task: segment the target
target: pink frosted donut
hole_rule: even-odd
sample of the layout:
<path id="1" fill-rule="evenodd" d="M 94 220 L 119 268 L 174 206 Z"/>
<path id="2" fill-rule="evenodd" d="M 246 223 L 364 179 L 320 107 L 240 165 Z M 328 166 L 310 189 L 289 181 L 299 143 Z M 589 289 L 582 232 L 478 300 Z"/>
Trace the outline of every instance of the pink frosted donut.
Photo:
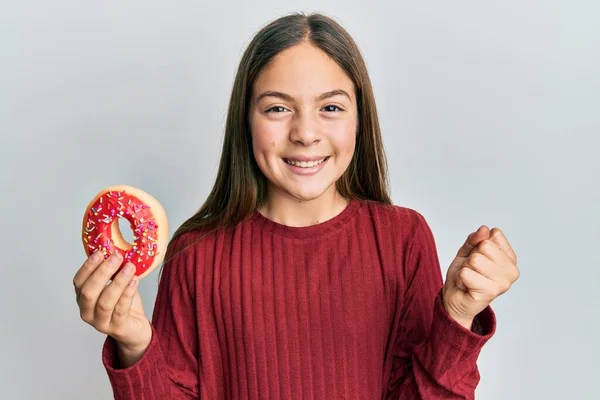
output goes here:
<path id="1" fill-rule="evenodd" d="M 96 195 L 89 204 L 83 217 L 82 238 L 85 251 L 88 257 L 95 251 L 102 251 L 106 260 L 112 253 L 119 252 L 123 257 L 123 262 L 117 271 L 118 272 L 128 260 L 136 267 L 135 275 L 141 278 L 147 275 L 162 262 L 168 242 L 168 228 L 167 217 L 163 207 L 157 200 L 147 193 L 137 188 L 125 185 L 114 185 L 106 188 Z M 128 221 L 133 232 L 133 243 L 129 243 L 123 238 L 118 222 L 119 217 Z"/>

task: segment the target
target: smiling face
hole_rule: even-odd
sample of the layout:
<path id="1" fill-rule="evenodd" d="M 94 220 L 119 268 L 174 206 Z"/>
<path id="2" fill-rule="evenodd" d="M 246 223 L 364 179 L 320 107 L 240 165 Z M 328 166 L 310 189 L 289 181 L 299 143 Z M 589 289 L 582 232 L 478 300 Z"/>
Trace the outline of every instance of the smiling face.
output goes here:
<path id="1" fill-rule="evenodd" d="M 306 201 L 317 199 L 324 194 L 336 194 L 335 183 L 349 166 L 355 149 L 357 125 L 357 107 L 353 82 L 339 65 L 324 52 L 313 45 L 304 42 L 280 52 L 260 74 L 254 84 L 249 117 L 253 151 L 257 164 L 269 182 L 269 199 L 285 198 Z"/>

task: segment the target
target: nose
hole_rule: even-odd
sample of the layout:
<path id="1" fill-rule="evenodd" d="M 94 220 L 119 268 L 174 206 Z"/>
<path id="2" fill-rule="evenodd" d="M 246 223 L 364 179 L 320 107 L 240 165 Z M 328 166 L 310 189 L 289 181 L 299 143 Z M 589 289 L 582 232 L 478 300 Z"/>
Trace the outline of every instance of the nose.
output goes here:
<path id="1" fill-rule="evenodd" d="M 295 143 L 307 146 L 317 143 L 321 140 L 319 124 L 317 117 L 308 112 L 303 113 L 298 113 L 290 129 L 290 140 Z"/>

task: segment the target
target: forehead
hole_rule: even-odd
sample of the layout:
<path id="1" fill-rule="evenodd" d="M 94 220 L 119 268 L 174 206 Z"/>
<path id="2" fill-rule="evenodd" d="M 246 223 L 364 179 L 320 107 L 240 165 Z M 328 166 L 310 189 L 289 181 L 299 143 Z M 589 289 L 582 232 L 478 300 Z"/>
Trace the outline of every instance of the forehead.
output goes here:
<path id="1" fill-rule="evenodd" d="M 330 57 L 320 49 L 308 43 L 302 43 L 283 51 L 276 56 L 271 61 L 260 73 L 255 83 L 253 92 L 254 97 L 266 90 L 274 90 L 284 92 L 295 97 L 312 96 L 335 89 L 343 89 L 354 95 L 353 82 L 343 69 Z"/>

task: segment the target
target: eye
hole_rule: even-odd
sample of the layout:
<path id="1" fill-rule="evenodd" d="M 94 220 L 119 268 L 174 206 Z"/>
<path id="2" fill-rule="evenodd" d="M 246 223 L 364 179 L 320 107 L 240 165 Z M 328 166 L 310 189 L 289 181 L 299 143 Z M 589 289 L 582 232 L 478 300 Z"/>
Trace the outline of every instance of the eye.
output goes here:
<path id="1" fill-rule="evenodd" d="M 323 110 L 330 112 L 335 112 L 336 110 L 339 111 L 344 111 L 341 108 L 335 105 L 328 105 L 324 107 L 323 107 L 322 111 Z"/>
<path id="2" fill-rule="evenodd" d="M 265 111 L 268 112 L 266 113 L 273 112 L 278 113 L 286 111 L 287 109 L 281 106 L 276 106 L 272 107 Z"/>

